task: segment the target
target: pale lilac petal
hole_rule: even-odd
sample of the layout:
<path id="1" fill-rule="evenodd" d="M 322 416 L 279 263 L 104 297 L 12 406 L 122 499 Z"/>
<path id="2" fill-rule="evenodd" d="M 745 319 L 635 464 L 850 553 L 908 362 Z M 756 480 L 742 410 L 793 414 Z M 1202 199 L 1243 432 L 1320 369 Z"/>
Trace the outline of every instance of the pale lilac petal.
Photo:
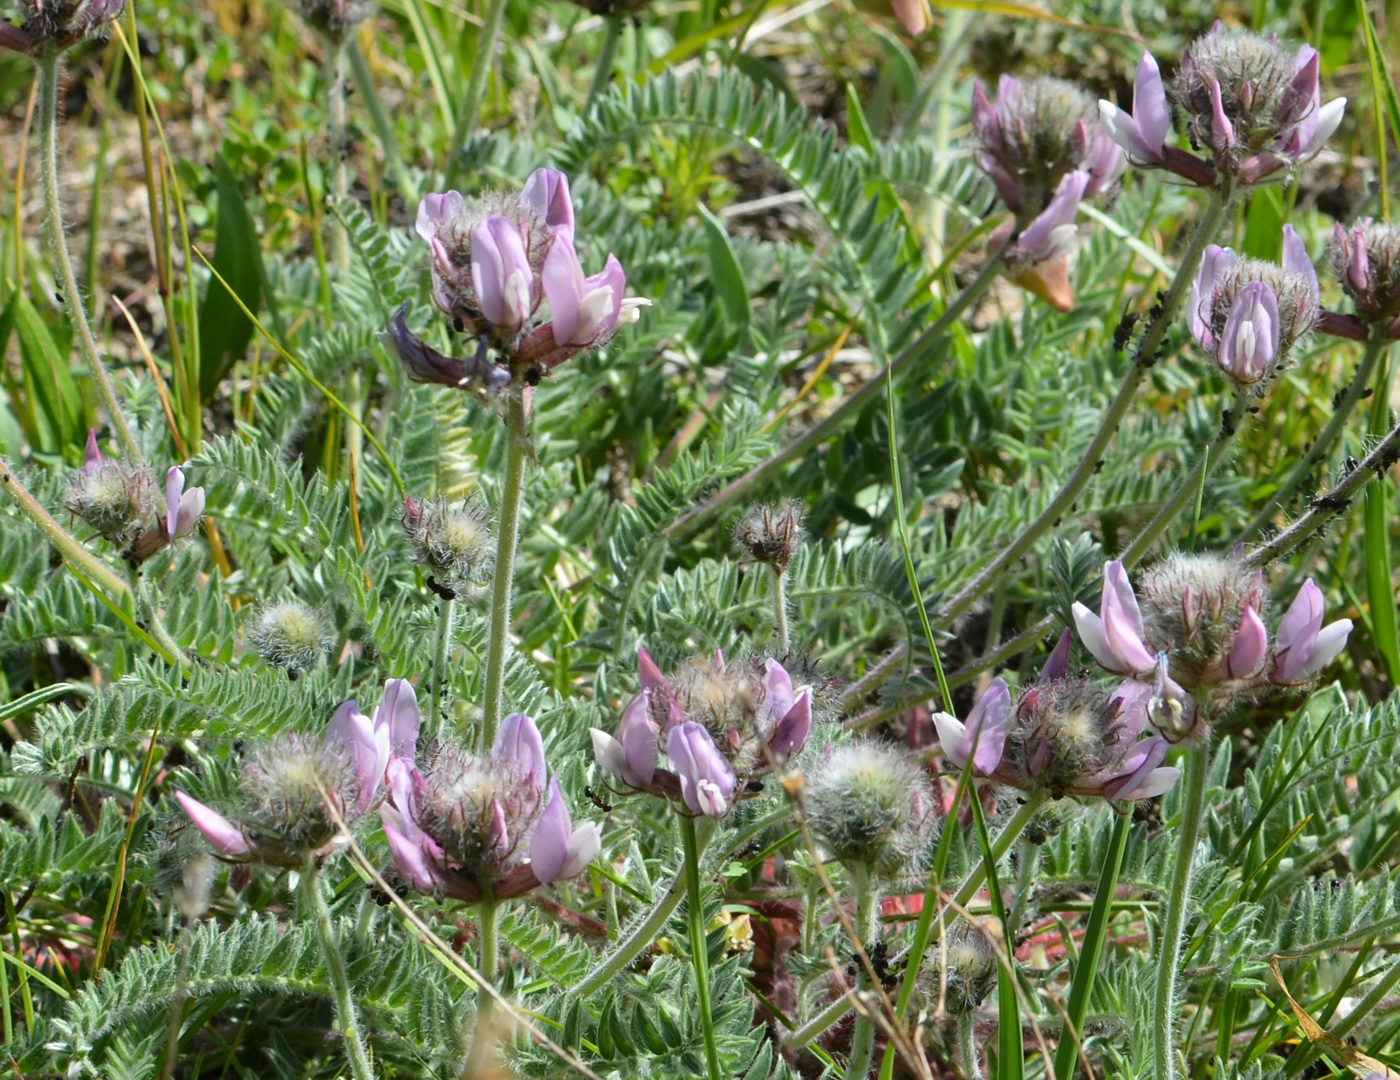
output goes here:
<path id="1" fill-rule="evenodd" d="M 561 339 L 556 331 L 555 337 L 556 343 L 589 346 L 603 336 L 612 332 L 618 324 L 625 287 L 625 275 L 619 261 L 610 253 L 602 272 L 584 279 L 578 309 L 578 319 L 571 335 L 566 339 Z"/>
<path id="2" fill-rule="evenodd" d="M 993 680 L 979 697 L 969 715 L 966 726 L 969 745 L 972 752 L 974 771 L 983 776 L 991 776 L 1000 764 L 1006 740 L 1008 723 L 1012 706 L 1009 688 L 1002 678 Z"/>
<path id="3" fill-rule="evenodd" d="M 211 846 L 218 854 L 235 858 L 249 856 L 252 851 L 251 845 L 240 827 L 200 801 L 177 789 L 175 793 L 176 800 Z"/>
<path id="4" fill-rule="evenodd" d="M 1344 619 L 1329 624 L 1319 631 L 1311 654 L 1305 662 L 1295 678 L 1299 681 L 1311 678 L 1333 661 L 1343 651 L 1353 626 L 1352 620 Z"/>
<path id="5" fill-rule="evenodd" d="M 1231 249 L 1212 244 L 1207 247 L 1188 300 L 1188 323 L 1194 339 L 1205 349 L 1212 350 L 1215 344 L 1210 328 L 1215 289 L 1221 277 L 1236 261 L 1237 257 Z"/>
<path id="6" fill-rule="evenodd" d="M 194 530 L 203 514 L 206 503 L 206 495 L 204 487 L 193 487 L 182 494 L 175 512 L 173 538 L 180 538 L 188 535 Z"/>
<path id="7" fill-rule="evenodd" d="M 534 279 L 518 224 L 498 215 L 489 218 L 473 230 L 471 240 L 472 279 L 481 311 L 489 322 L 507 331 L 518 331 L 534 306 L 532 294 Z"/>
<path id="8" fill-rule="evenodd" d="M 1336 131 L 1343 117 L 1347 100 L 1345 97 L 1338 97 L 1322 106 L 1316 113 L 1317 119 L 1316 128 L 1306 145 L 1302 148 L 1301 157 L 1307 159 L 1317 154 Z"/>
<path id="9" fill-rule="evenodd" d="M 545 297 L 549 304 L 555 342 L 562 345 L 573 341 L 580 326 L 586 287 L 581 265 L 574 247 L 572 229 L 560 228 L 555 233 L 543 265 L 541 277 Z"/>
<path id="10" fill-rule="evenodd" d="M 1065 678 L 1068 672 L 1071 638 L 1070 632 L 1066 629 L 1061 635 L 1043 667 L 1038 680 L 1043 683 L 1050 682 Z"/>
<path id="11" fill-rule="evenodd" d="M 1280 330 L 1277 299 L 1271 287 L 1263 281 L 1252 281 L 1242 289 L 1232 305 L 1221 336 L 1218 359 L 1221 367 L 1243 383 L 1256 382 L 1267 374 L 1278 357 Z"/>
<path id="12" fill-rule="evenodd" d="M 486 851 L 498 860 L 503 858 L 509 853 L 512 841 L 503 805 L 498 798 L 492 798 L 491 803 L 491 813 L 486 834 Z"/>
<path id="13" fill-rule="evenodd" d="M 1081 603 L 1075 602 L 1072 607 L 1072 612 L 1080 640 L 1105 670 L 1116 671 L 1121 667 L 1120 662 L 1112 649 L 1104 632 L 1101 618 Z"/>
<path id="14" fill-rule="evenodd" d="M 812 724 L 811 693 L 810 689 L 805 689 L 785 715 L 781 718 L 769 743 L 769 751 L 776 761 L 782 762 L 801 749 L 807 740 Z"/>
<path id="15" fill-rule="evenodd" d="M 650 784 L 654 775 L 659 744 L 659 733 L 651 717 L 650 694 L 656 692 L 647 690 L 633 698 L 623 712 L 618 727 L 618 741 L 623 753 L 623 762 L 627 775 L 623 777 L 634 786 L 644 787 Z"/>
<path id="16" fill-rule="evenodd" d="M 1145 52 L 1140 60 L 1135 77 L 1133 108 L 1133 117 L 1139 135 L 1150 155 L 1144 160 L 1155 161 L 1161 158 L 1166 139 L 1170 133 L 1171 117 L 1169 105 L 1157 62 L 1150 52 Z"/>
<path id="17" fill-rule="evenodd" d="M 550 168 L 539 168 L 527 179 L 522 192 L 521 201 L 531 207 L 548 226 L 574 228 L 574 219 L 568 177 L 561 171 Z"/>
<path id="18" fill-rule="evenodd" d="M 1269 640 L 1267 631 L 1262 620 L 1252 606 L 1247 606 L 1228 656 L 1227 665 L 1230 675 L 1235 678 L 1247 677 L 1257 671 L 1267 654 Z"/>
<path id="19" fill-rule="evenodd" d="M 1347 270 L 1347 278 L 1353 289 L 1361 295 L 1369 291 L 1371 282 L 1368 251 L 1365 241 L 1365 230 L 1358 226 L 1353 229 L 1351 236 L 1351 256 Z M 1339 232 L 1342 227 L 1338 225 Z"/>
<path id="20" fill-rule="evenodd" d="M 1164 759 L 1168 750 L 1167 741 L 1159 736 L 1155 736 L 1133 745 L 1120 763 L 1118 775 L 1103 786 L 1104 796 L 1111 799 L 1132 799 L 1142 797 L 1137 793 Z"/>
<path id="21" fill-rule="evenodd" d="M 595 757 L 601 767 L 616 778 L 631 786 L 640 786 L 628 766 L 626 756 L 621 743 L 611 735 L 597 728 L 589 728 Z"/>
<path id="22" fill-rule="evenodd" d="M 429 193 L 421 199 L 416 218 L 415 229 L 420 236 L 430 244 L 438 240 L 438 233 L 442 226 L 456 219 L 465 207 L 465 201 L 461 193 L 454 190 L 443 193 Z"/>
<path id="23" fill-rule="evenodd" d="M 565 880 L 578 876 L 597 855 L 601 847 L 601 827 L 595 822 L 587 822 L 574 830 L 569 839 L 567 857 L 563 868 L 558 877 Z"/>
<path id="24" fill-rule="evenodd" d="M 1144 672 L 1152 669 L 1156 660 L 1142 640 L 1143 625 L 1141 613 L 1126 572 L 1121 562 L 1116 560 L 1106 563 L 1101 612 L 1101 628 L 1112 654 L 1117 660 L 1117 671 Z"/>
<path id="25" fill-rule="evenodd" d="M 637 654 L 640 680 L 644 689 L 669 691 L 669 685 L 664 675 L 644 647 L 638 645 Z"/>
<path id="26" fill-rule="evenodd" d="M 1176 784 L 1180 776 L 1180 769 L 1176 767 L 1162 766 L 1153 770 L 1140 780 L 1129 792 L 1112 795 L 1106 797 L 1122 800 L 1143 800 L 1156 797 L 1166 793 Z"/>
<path id="27" fill-rule="evenodd" d="M 87 474 L 92 474 L 101 470 L 104 464 L 104 460 L 99 447 L 95 429 L 89 428 L 82 466 L 82 471 Z"/>
<path id="28" fill-rule="evenodd" d="M 1033 261 L 1043 261 L 1064 254 L 1064 228 L 1072 225 L 1089 179 L 1089 174 L 1083 170 L 1076 170 L 1063 177 L 1049 205 L 1021 232 L 1016 244 Z"/>
<path id="29" fill-rule="evenodd" d="M 1211 125 L 1212 144 L 1215 149 L 1222 149 L 1233 146 L 1236 140 L 1233 126 L 1224 110 L 1220 85 L 1218 79 L 1211 79 L 1212 118 Z"/>
<path id="30" fill-rule="evenodd" d="M 683 800 L 691 811 L 717 817 L 726 813 L 737 782 L 732 769 L 702 725 L 694 722 L 686 722 L 671 730 L 666 748 L 668 759 L 680 782 Z"/>
<path id="31" fill-rule="evenodd" d="M 1319 293 L 1319 284 L 1315 268 L 1303 242 L 1291 225 L 1284 225 L 1283 230 L 1283 250 L 1282 265 L 1287 272 L 1301 276 L 1308 281 L 1312 298 L 1316 303 Z"/>
<path id="32" fill-rule="evenodd" d="M 556 780 L 550 780 L 549 797 L 545 809 L 536 824 L 530 843 L 530 863 L 536 877 L 544 884 L 548 885 L 560 877 L 568 859 L 569 843 L 573 829 L 571 816 L 563 800 Z"/>
<path id="33" fill-rule="evenodd" d="M 402 819 L 389 808 L 383 808 L 381 814 L 384 830 L 395 868 L 407 884 L 420 891 L 430 893 L 435 892 L 442 882 L 441 874 L 429 860 L 422 847 L 402 832 L 390 822 L 395 819 L 402 825 Z"/>
<path id="34" fill-rule="evenodd" d="M 370 718 L 359 711 L 355 701 L 351 700 L 344 703 L 335 711 L 326 732 L 325 740 L 328 745 L 339 744 L 350 756 L 355 771 L 357 797 L 355 805 L 358 813 L 363 814 L 373 802 L 382 782 L 388 757 L 387 738 L 378 731 Z"/>
<path id="35" fill-rule="evenodd" d="M 979 80 L 974 82 L 971 112 L 973 130 L 983 145 L 994 145 L 1000 138 L 1000 130 L 995 110 Z"/>
<path id="36" fill-rule="evenodd" d="M 176 535 L 177 528 L 179 523 L 179 511 L 181 495 L 184 488 L 185 480 L 181 469 L 177 466 L 173 466 L 168 469 L 166 479 L 166 502 L 167 506 L 166 525 L 166 531 L 167 537 L 173 539 Z"/>
<path id="37" fill-rule="evenodd" d="M 494 741 L 491 753 L 493 759 L 511 767 L 519 778 L 537 790 L 543 790 L 547 779 L 547 772 L 542 739 L 537 727 L 529 716 L 522 713 L 513 713 L 503 721 Z"/>
<path id="38" fill-rule="evenodd" d="M 777 721 L 789 712 L 795 702 L 793 685 L 790 675 L 778 661 L 768 657 L 764 663 L 764 672 L 761 682 L 764 693 L 764 708 L 767 718 L 771 721 Z"/>
<path id="39" fill-rule="evenodd" d="M 1154 152 L 1142 135 L 1135 120 L 1129 113 L 1106 100 L 1100 100 L 1098 104 L 1100 119 L 1110 139 L 1119 146 L 1128 157 L 1134 161 L 1148 163 L 1154 163 L 1160 156 L 1160 152 Z"/>
<path id="40" fill-rule="evenodd" d="M 421 725 L 421 716 L 414 688 L 407 679 L 392 678 L 385 681 L 381 702 L 374 712 L 374 724 L 388 733 L 392 756 L 413 759 L 416 755 L 416 747 Z"/>
<path id="41" fill-rule="evenodd" d="M 1294 77 L 1282 95 L 1277 113 L 1277 120 L 1283 124 L 1293 124 L 1302 120 L 1315 108 L 1320 96 L 1320 58 L 1316 49 L 1306 44 L 1300 47 L 1296 56 Z"/>

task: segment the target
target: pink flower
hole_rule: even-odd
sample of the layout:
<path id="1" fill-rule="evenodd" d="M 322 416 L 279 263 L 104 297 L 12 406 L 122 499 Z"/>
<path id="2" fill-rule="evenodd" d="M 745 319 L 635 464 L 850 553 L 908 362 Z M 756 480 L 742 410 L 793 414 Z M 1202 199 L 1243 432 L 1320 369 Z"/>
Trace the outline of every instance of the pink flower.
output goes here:
<path id="1" fill-rule="evenodd" d="M 1143 621 L 1139 606 L 1121 561 L 1114 560 L 1105 564 L 1103 590 L 1100 613 L 1096 615 L 1080 603 L 1073 604 L 1073 614 L 1080 637 L 1086 647 L 1106 670 L 1119 674 L 1145 674 L 1155 667 L 1155 659 L 1143 640 Z"/>
<path id="2" fill-rule="evenodd" d="M 1277 628 L 1272 678 L 1275 683 L 1294 684 L 1308 681 L 1342 651 L 1353 625 L 1351 620 L 1344 619 L 1322 626 L 1324 602 L 1322 592 L 1310 577 L 1304 584 Z"/>
<path id="3" fill-rule="evenodd" d="M 944 755 L 959 769 L 964 768 L 971 758 L 974 773 L 987 778 L 995 773 L 1002 759 L 1012 707 L 1009 688 L 1003 679 L 997 677 L 978 698 L 965 724 L 948 713 L 938 712 L 933 719 Z"/>
<path id="4" fill-rule="evenodd" d="M 1154 165 L 1163 159 L 1166 139 L 1170 132 L 1171 120 L 1170 108 L 1157 63 L 1150 52 L 1144 52 L 1138 66 L 1134 88 L 1133 111 L 1130 115 L 1108 101 L 1099 101 L 1101 119 L 1111 138 L 1135 161 Z"/>

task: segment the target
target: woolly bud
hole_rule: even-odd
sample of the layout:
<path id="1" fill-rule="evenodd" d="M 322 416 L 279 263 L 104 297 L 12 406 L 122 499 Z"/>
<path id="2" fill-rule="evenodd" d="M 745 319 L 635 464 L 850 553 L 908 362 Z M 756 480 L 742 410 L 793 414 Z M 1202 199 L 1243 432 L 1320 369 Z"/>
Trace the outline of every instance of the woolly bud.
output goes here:
<path id="1" fill-rule="evenodd" d="M 129 466 L 103 457 L 97 443 L 95 431 L 90 430 L 82 467 L 71 476 L 66 507 L 105 538 L 124 548 L 132 542 L 145 526 L 153 513 L 153 476 L 144 466 Z"/>
<path id="2" fill-rule="evenodd" d="M 300 601 L 292 600 L 263 607 L 256 615 L 247 637 L 248 646 L 266 662 L 293 675 L 311 669 L 334 641 L 323 614 Z"/>
<path id="3" fill-rule="evenodd" d="M 439 586 L 453 592 L 481 585 L 489 579 L 494 566 L 495 540 L 488 512 L 480 502 L 470 498 L 455 508 L 442 498 L 425 504 L 406 499 L 402 520 L 404 530 L 412 548 L 414 560 L 424 566 Z"/>
<path id="4" fill-rule="evenodd" d="M 1138 590 L 1147 642 L 1154 653 L 1166 652 L 1172 679 L 1188 690 L 1212 686 L 1252 673 L 1261 663 L 1268 639 L 1259 640 L 1269 599 L 1262 573 L 1237 559 L 1206 555 L 1174 555 L 1143 574 Z"/>
<path id="5" fill-rule="evenodd" d="M 368 0 L 297 0 L 296 7 L 300 15 L 310 27 L 334 41 L 342 41 L 355 30 L 374 9 L 373 3 Z"/>
<path id="6" fill-rule="evenodd" d="M 883 877 L 896 877 L 918 858 L 939 825 L 930 785 L 916 762 L 895 748 L 868 740 L 840 747 L 806 775 L 805 808 L 813 833 L 832 857 L 846 864 L 862 864 Z"/>
<path id="7" fill-rule="evenodd" d="M 991 936 L 990 925 L 959 919 L 948 932 L 944 941 L 932 947 L 928 955 L 929 982 L 925 992 L 936 1001 L 941 990 L 946 1011 L 952 1015 L 961 1015 L 978 1008 L 996 984 L 997 957 Z"/>
<path id="8" fill-rule="evenodd" d="M 760 506 L 752 509 L 739 519 L 734 528 L 734 538 L 737 544 L 756 561 L 770 565 L 779 574 L 783 573 L 804 538 L 803 523 L 804 510 L 802 504 L 794 499 L 781 504 Z"/>

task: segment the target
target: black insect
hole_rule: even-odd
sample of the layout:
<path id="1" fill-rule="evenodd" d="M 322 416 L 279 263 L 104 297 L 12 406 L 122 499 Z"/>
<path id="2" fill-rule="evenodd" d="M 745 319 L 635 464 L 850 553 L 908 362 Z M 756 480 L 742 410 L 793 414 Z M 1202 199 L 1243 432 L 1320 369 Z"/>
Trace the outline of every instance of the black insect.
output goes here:
<path id="1" fill-rule="evenodd" d="M 604 799 L 590 787 L 586 786 L 584 790 L 584 794 L 594 806 L 605 813 L 609 813 L 613 810 L 613 806 Z"/>
<path id="2" fill-rule="evenodd" d="M 1118 352 L 1124 352 L 1131 338 L 1134 328 L 1141 317 L 1139 313 L 1130 311 L 1125 313 L 1115 328 L 1112 341 L 1114 350 Z"/>

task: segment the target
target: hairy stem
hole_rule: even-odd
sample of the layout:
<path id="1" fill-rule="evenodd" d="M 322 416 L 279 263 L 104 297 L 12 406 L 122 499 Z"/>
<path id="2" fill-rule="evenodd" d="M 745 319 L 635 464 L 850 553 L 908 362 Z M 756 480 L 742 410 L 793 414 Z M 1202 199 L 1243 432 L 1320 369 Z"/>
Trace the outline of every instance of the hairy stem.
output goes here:
<path id="1" fill-rule="evenodd" d="M 300 892 L 307 912 L 315 926 L 323 954 L 339 1026 L 344 1039 L 346 1054 L 353 1080 L 373 1080 L 374 1074 L 360 1030 L 358 1017 L 342 956 L 335 935 L 330 912 L 321 891 L 320 874 L 313 858 L 309 858 L 302 872 Z"/>
<path id="2" fill-rule="evenodd" d="M 478 32 L 468 85 L 461 111 L 458 116 L 449 150 L 450 157 L 444 169 L 446 186 L 450 187 L 455 178 L 460 149 L 463 143 L 475 130 L 480 108 L 485 92 L 487 76 L 494 60 L 495 49 L 505 15 L 508 0 L 488 0 L 482 26 Z"/>
<path id="3" fill-rule="evenodd" d="M 780 650 L 786 655 L 790 647 L 789 620 L 787 605 L 787 595 L 785 581 L 783 572 L 773 567 L 773 596 L 776 631 Z"/>
<path id="4" fill-rule="evenodd" d="M 518 394 L 510 398 L 507 409 L 507 438 L 506 457 L 499 512 L 495 569 L 488 628 L 488 645 L 486 662 L 484 715 L 479 743 L 483 748 L 490 745 L 502 713 L 506 659 L 511 623 L 512 590 L 528 442 L 526 409 L 523 397 Z"/>
<path id="5" fill-rule="evenodd" d="M 1008 543 L 995 545 L 996 553 L 971 582 L 945 604 L 934 626 L 943 630 L 987 592 L 1002 571 L 1024 555 L 1047 530 L 1055 526 L 1099 469 L 1100 459 L 1132 405 L 1144 376 L 1155 362 L 1159 348 L 1192 283 L 1207 246 L 1213 241 L 1228 210 L 1229 198 L 1216 192 L 1200 217 L 1168 292 L 1159 304 L 1139 344 L 1118 391 L 1105 410 L 1098 427 L 1075 468 L 1040 514 Z"/>
<path id="6" fill-rule="evenodd" d="M 958 1041 L 964 1078 L 968 1080 L 985 1080 L 975 1036 L 975 1012 L 969 1008 L 958 1016 Z"/>
<path id="7" fill-rule="evenodd" d="M 934 914 L 939 896 L 939 883 L 935 880 L 930 881 L 909 953 L 903 980 L 896 1004 L 896 1015 L 901 1018 L 907 1013 L 912 997 L 919 966 L 935 930 L 941 934 L 986 881 L 986 862 L 982 861 L 973 867 L 935 920 Z M 1036 793 L 1029 797 L 1005 825 L 992 844 L 991 855 L 994 860 L 1001 859 L 1040 809 L 1045 795 Z M 842 1018 L 851 1008 L 848 999 L 842 998 L 835 1001 L 784 1040 L 786 1046 L 797 1048 L 806 1045 Z M 887 1060 L 892 1061 L 892 1048 L 887 1054 Z"/>
<path id="8" fill-rule="evenodd" d="M 447 682 L 447 673 L 452 651 L 456 603 L 455 599 L 442 598 L 440 604 L 438 634 L 433 663 L 430 702 L 431 714 L 436 724 L 443 713 L 443 699 Z"/>
<path id="9" fill-rule="evenodd" d="M 879 928 L 877 913 L 878 888 L 872 883 L 869 869 L 861 863 L 850 866 L 852 888 L 856 904 L 856 932 L 860 947 L 868 953 L 872 947 Z M 872 1017 L 858 1013 L 846 1075 L 847 1080 L 864 1080 L 868 1077 L 873 1056 L 875 1025 Z M 862 965 L 857 982 L 857 990 L 866 988 L 867 978 Z"/>
<path id="10" fill-rule="evenodd" d="M 782 467 L 822 442 L 858 413 L 915 359 L 923 355 L 931 343 L 943 335 L 995 280 L 1001 269 L 1004 246 L 994 254 L 974 279 L 958 294 L 935 322 L 889 363 L 888 370 L 877 373 L 859 390 L 847 397 L 832 412 L 759 464 L 718 491 L 703 503 L 672 521 L 662 532 L 667 537 L 673 539 L 685 536 L 712 518 Z"/>
<path id="11" fill-rule="evenodd" d="M 63 557 L 115 601 L 120 601 L 131 593 L 130 586 L 57 523 L 7 465 L 0 461 L 0 485 L 15 503 L 19 509 L 44 535 Z"/>
<path id="12" fill-rule="evenodd" d="M 1153 1021 L 1155 1076 L 1158 1080 L 1178 1080 L 1175 1039 L 1179 994 L 1179 966 L 1191 886 L 1194 858 L 1203 820 L 1209 754 L 1207 744 L 1194 744 L 1186 748 L 1186 782 L 1181 811 L 1182 817 L 1178 833 L 1178 849 L 1168 893 L 1163 898 L 1163 918 L 1158 941 L 1158 965 L 1154 996 Z"/>
<path id="13" fill-rule="evenodd" d="M 1277 510 L 1286 503 L 1315 468 L 1326 460 L 1340 438 L 1350 415 L 1366 393 L 1380 361 L 1390 343 L 1381 331 L 1372 331 L 1361 361 L 1353 378 L 1342 397 L 1335 402 L 1331 416 L 1311 448 L 1293 467 L 1274 494 L 1249 523 L 1239 539 L 1246 540 L 1260 532 L 1270 521 Z"/>
<path id="14" fill-rule="evenodd" d="M 708 977 L 708 953 L 703 901 L 703 891 L 699 870 L 701 847 L 694 818 L 680 814 L 679 818 L 684 848 L 684 869 L 687 898 L 687 919 L 691 964 L 705 1049 L 707 1080 L 725 1080 L 721 1071 L 713 1020 Z"/>
<path id="15" fill-rule="evenodd" d="M 1333 516 L 1345 510 L 1356 493 L 1373 477 L 1384 477 L 1400 457 L 1400 424 L 1396 424 L 1369 454 L 1324 495 L 1314 500 L 1310 509 L 1290 526 L 1267 543 L 1253 551 L 1245 560 L 1248 565 L 1261 566 L 1293 550 L 1304 543 L 1323 527 Z"/>
<path id="16" fill-rule="evenodd" d="M 621 9 L 606 16 L 606 33 L 582 113 L 587 114 L 600 94 L 605 91 L 611 81 L 619 43 L 624 24 L 627 17 Z"/>
<path id="17" fill-rule="evenodd" d="M 60 78 L 58 53 L 49 51 L 39 59 L 39 124 L 41 140 L 41 174 L 46 216 L 46 235 L 63 300 L 79 350 L 89 369 L 101 400 L 130 464 L 139 465 L 144 458 L 119 404 L 99 352 L 83 303 L 66 239 L 59 182 L 58 147 Z"/>
<path id="18" fill-rule="evenodd" d="M 460 1074 L 461 1080 L 468 1080 L 485 1075 L 495 1040 L 492 1029 L 494 1016 L 494 998 L 484 985 L 479 991 L 478 1004 L 470 1050 Z M 493 983 L 497 976 L 498 962 L 498 925 L 499 905 L 489 897 L 483 899 L 479 907 L 478 923 L 479 943 L 479 972 L 486 983 Z"/>

